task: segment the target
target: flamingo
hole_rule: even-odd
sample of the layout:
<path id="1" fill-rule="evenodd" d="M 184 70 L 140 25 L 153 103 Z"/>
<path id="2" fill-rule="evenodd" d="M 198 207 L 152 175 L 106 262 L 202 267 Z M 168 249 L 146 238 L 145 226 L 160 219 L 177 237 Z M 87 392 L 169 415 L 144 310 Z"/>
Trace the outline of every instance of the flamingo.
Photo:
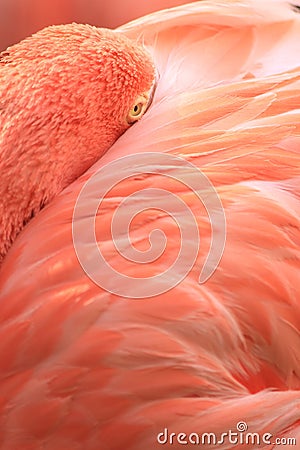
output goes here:
<path id="1" fill-rule="evenodd" d="M 0 273 L 1 294 L 0 359 L 1 374 L 0 395 L 0 443 L 4 450 L 110 449 L 195 448 L 207 432 L 204 448 L 240 449 L 298 448 L 300 437 L 300 397 L 299 218 L 300 196 L 299 118 L 300 70 L 299 66 L 300 20 L 297 9 L 285 1 L 249 0 L 225 2 L 207 0 L 155 13 L 116 29 L 119 36 L 141 43 L 152 56 L 157 72 L 156 90 L 151 105 L 141 119 L 126 131 L 93 166 L 71 183 L 26 225 L 4 258 Z M 157 277 L 174 263 L 181 246 L 187 249 L 187 259 L 197 243 L 191 231 L 189 210 L 193 213 L 200 236 L 200 249 L 185 277 L 173 286 L 177 271 L 159 287 Z M 225 246 L 205 280 L 199 283 L 200 268 L 206 266 L 213 241 L 226 232 Z M 159 255 L 151 231 L 162 229 L 168 242 Z M 143 284 L 162 291 L 158 295 L 137 296 L 135 286 Z M 158 190 L 173 194 L 187 209 L 181 210 L 170 196 L 171 215 L 168 202 L 162 202 Z M 105 265 L 99 265 L 95 255 L 100 251 L 110 268 L 109 281 Z M 209 201 L 211 197 L 220 200 L 226 220 L 215 214 L 220 205 Z M 207 190 L 191 189 L 199 180 L 207 182 Z M 179 241 L 186 225 L 189 232 L 187 239 Z M 154 257 L 152 263 L 147 260 L 149 251 Z M 246 443 L 247 431 L 252 434 Z"/>

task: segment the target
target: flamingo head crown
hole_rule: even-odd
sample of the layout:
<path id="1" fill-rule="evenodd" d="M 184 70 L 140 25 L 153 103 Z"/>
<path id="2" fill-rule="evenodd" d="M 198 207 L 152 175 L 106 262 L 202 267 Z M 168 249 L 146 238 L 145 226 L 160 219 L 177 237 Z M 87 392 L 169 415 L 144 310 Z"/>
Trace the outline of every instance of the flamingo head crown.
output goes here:
<path id="1" fill-rule="evenodd" d="M 30 219 L 58 193 L 83 173 L 106 151 L 123 132 L 142 116 L 149 105 L 155 82 L 155 69 L 151 57 L 145 49 L 114 30 L 101 29 L 88 25 L 71 24 L 49 27 L 0 53 L 0 258 L 0 262 L 19 232 Z"/>

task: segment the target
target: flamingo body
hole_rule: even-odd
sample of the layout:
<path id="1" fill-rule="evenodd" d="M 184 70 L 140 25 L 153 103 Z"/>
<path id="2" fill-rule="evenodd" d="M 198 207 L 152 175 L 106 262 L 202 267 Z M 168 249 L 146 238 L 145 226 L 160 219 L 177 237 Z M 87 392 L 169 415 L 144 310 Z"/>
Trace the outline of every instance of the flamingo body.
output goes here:
<path id="1" fill-rule="evenodd" d="M 54 199 L 21 233 L 6 257 L 0 273 L 1 293 L 0 359 L 1 375 L 1 446 L 7 450 L 68 449 L 105 450 L 161 448 L 156 436 L 168 429 L 166 448 L 180 449 L 178 434 L 214 432 L 218 435 L 236 427 L 239 421 L 246 422 L 251 433 L 272 433 L 271 445 L 259 445 L 265 449 L 281 448 L 275 438 L 300 438 L 300 317 L 299 294 L 300 191 L 299 120 L 300 71 L 299 67 L 300 17 L 284 2 L 250 1 L 201 2 L 157 13 L 122 27 L 119 31 L 130 38 L 142 38 L 151 52 L 160 76 L 153 103 L 146 115 L 122 136 L 95 165 Z M 178 169 L 171 166 L 161 174 L 146 173 L 123 181 L 108 192 L 95 221 L 98 243 L 110 264 L 129 277 L 150 277 L 166 269 L 178 252 L 178 229 L 170 217 L 154 207 L 145 210 L 145 199 L 140 199 L 141 214 L 133 220 L 130 241 L 141 251 L 149 246 L 149 232 L 155 228 L 163 229 L 168 239 L 167 251 L 152 264 L 136 264 L 124 260 L 116 251 L 109 231 L 114 212 L 122 199 L 137 191 L 151 187 L 164 188 L 176 193 L 194 211 L 201 237 L 201 247 L 196 263 L 185 279 L 173 289 L 153 298 L 136 300 L 107 292 L 91 281 L 79 263 L 72 240 L 72 219 L 77 198 L 84 185 L 96 172 L 107 164 L 134 153 L 147 155 L 149 151 L 179 156 L 197 166 L 212 182 L 224 207 L 227 223 L 226 247 L 220 264 L 206 283 L 198 284 L 199 270 L 210 247 L 211 229 L 207 215 L 194 193 L 181 183 L 163 176 Z M 82 244 L 88 255 L 92 247 L 86 234 L 91 202 L 97 200 L 102 180 L 95 177 L 90 184 L 90 196 L 77 220 L 82 232 Z M 222 449 L 244 448 L 227 442 L 213 446 Z M 125 158 L 119 174 L 125 176 L 128 170 Z M 249 443 L 248 448 L 254 450 L 259 446 Z"/>

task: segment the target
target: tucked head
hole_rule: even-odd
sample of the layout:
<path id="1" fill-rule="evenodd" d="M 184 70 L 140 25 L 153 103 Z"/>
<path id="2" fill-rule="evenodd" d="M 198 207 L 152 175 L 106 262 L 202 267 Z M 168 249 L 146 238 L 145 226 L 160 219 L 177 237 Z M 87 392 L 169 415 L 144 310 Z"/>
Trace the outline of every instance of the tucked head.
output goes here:
<path id="1" fill-rule="evenodd" d="M 154 85 L 155 71 L 150 55 L 143 48 L 116 32 L 87 25 L 70 24 L 48 27 L 0 54 L 0 168 L 1 172 L 0 191 L 0 259 L 23 225 L 45 204 L 56 194 L 80 175 L 98 159 L 128 127 L 141 117 L 147 108 Z"/>

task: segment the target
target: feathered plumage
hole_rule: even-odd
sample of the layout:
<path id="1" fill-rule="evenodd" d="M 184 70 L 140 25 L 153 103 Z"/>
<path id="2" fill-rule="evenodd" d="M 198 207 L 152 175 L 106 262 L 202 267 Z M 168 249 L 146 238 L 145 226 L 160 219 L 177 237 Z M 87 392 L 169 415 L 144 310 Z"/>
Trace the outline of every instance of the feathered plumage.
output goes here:
<path id="1" fill-rule="evenodd" d="M 5 450 L 24 448 L 36 449 L 135 450 L 158 448 L 157 435 L 167 427 L 170 433 L 221 433 L 236 429 L 237 422 L 246 421 L 250 433 L 272 433 L 272 445 L 260 445 L 264 449 L 279 448 L 274 438 L 300 438 L 300 313 L 299 296 L 300 188 L 299 119 L 300 69 L 299 64 L 300 18 L 286 2 L 244 1 L 205 1 L 148 16 L 123 27 L 119 31 L 126 36 L 142 41 L 152 54 L 160 77 L 152 106 L 139 123 L 127 131 L 88 172 L 71 185 L 34 219 L 18 239 L 7 256 L 0 275 L 1 291 L 0 359 L 1 375 L 1 444 Z M 162 227 L 168 238 L 167 251 L 154 264 L 130 264 L 118 255 L 110 236 L 110 223 L 116 207 L 123 198 L 138 190 L 152 187 L 169 189 L 194 209 L 201 237 L 201 248 L 196 264 L 184 281 L 169 292 L 147 300 L 136 300 L 118 297 L 97 287 L 83 271 L 76 257 L 72 239 L 72 215 L 77 196 L 84 184 L 100 167 L 125 155 L 148 151 L 179 155 L 199 167 L 213 183 L 223 204 L 227 221 L 227 240 L 221 264 L 205 284 L 198 284 L 199 271 L 210 246 L 210 227 L 207 215 L 193 194 L 185 187 L 160 176 L 147 174 L 125 181 L 108 193 L 96 219 L 96 236 L 108 262 L 128 276 L 140 277 L 154 275 L 166 269 L 178 251 L 178 231 L 169 216 L 151 208 L 137 217 L 129 235 L 138 249 L 147 249 L 149 232 Z M 90 200 L 84 206 L 77 225 L 82 228 L 82 243 L 88 255 L 91 248 L 85 235 L 90 203 L 99 197 L 100 179 L 91 183 Z M 226 442 L 213 448 L 231 449 L 240 447 Z M 182 448 L 177 442 L 164 448 Z M 247 448 L 256 450 L 257 444 L 249 444 Z M 141 199 L 140 208 L 148 206 Z"/>

